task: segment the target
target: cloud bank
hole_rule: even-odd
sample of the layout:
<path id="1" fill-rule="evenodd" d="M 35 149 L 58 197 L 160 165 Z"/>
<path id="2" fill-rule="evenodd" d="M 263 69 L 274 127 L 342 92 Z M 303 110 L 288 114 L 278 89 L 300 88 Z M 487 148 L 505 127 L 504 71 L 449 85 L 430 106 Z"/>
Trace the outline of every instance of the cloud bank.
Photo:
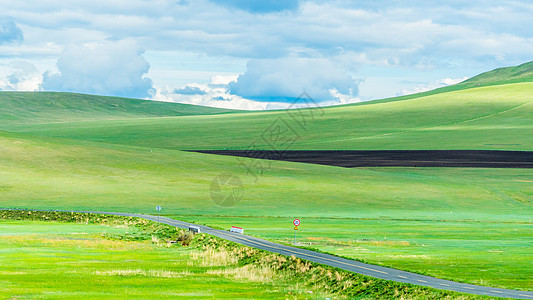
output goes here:
<path id="1" fill-rule="evenodd" d="M 354 97 L 358 95 L 358 87 L 357 83 L 340 64 L 327 59 L 309 58 L 288 57 L 277 59 L 258 59 L 252 60 L 248 63 L 246 72 L 238 77 L 236 81 L 229 84 L 229 90 L 231 94 L 258 101 L 269 101 L 290 102 L 304 92 L 308 94 L 314 99 L 318 101 L 334 100 L 336 93 Z"/>
<path id="2" fill-rule="evenodd" d="M 14 61 L 28 61 L 40 71 L 53 70 L 41 76 L 43 89 L 161 99 L 170 98 L 174 101 L 194 101 L 198 103 L 231 104 L 253 107 L 282 105 L 305 91 L 323 105 L 392 96 L 442 85 L 438 81 L 443 78 L 461 78 L 475 75 L 494 68 L 519 64 L 533 59 L 532 2 L 524 0 L 483 0 L 426 2 L 422 1 L 296 0 L 253 1 L 247 0 L 120 0 L 68 1 L 8 0 L 3 3 L 0 15 L 0 67 L 0 89 L 26 89 L 35 86 L 34 75 L 25 75 L 9 66 Z M 216 75 L 238 77 L 234 83 L 209 82 L 210 77 Z"/>
<path id="3" fill-rule="evenodd" d="M 144 51 L 134 43 L 123 41 L 66 47 L 57 62 L 58 73 L 45 72 L 43 76 L 42 89 L 53 91 L 63 91 L 138 98 L 144 98 L 149 97 L 152 90 L 152 80 L 144 76 L 150 67 L 142 55 Z"/>
<path id="4" fill-rule="evenodd" d="M 0 76 L 0 90 L 9 91 L 33 91 L 38 90 L 41 82 L 41 75 L 33 64 L 29 62 L 21 60 L 16 60 L 3 67 L 4 71 L 7 71 L 4 76 Z"/>
<path id="5" fill-rule="evenodd" d="M 173 90 L 175 94 L 186 95 L 203 95 L 207 93 L 199 87 L 195 86 L 187 85 L 181 88 Z"/>

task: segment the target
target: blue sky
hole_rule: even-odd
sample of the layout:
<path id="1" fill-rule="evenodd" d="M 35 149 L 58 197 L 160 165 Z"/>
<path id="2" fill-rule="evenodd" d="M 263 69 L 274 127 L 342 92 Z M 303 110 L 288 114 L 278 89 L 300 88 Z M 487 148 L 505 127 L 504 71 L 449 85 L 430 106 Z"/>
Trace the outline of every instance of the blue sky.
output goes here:
<path id="1" fill-rule="evenodd" d="M 250 0 L 115 0 L 71 1 L 49 0 L 4 0 L 0 14 L 0 90 L 50 90 L 121 96 L 244 109 L 269 109 L 286 107 L 291 100 L 305 92 L 322 105 L 330 105 L 370 100 L 417 92 L 455 83 L 493 68 L 514 65 L 533 60 L 533 3 L 529 1 L 431 1 L 299 0 L 254 1 Z"/>

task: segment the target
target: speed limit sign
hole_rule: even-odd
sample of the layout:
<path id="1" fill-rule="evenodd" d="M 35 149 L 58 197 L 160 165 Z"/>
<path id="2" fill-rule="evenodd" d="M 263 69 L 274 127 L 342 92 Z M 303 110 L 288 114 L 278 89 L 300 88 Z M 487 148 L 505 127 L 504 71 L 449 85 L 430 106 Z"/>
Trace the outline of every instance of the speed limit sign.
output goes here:
<path id="1" fill-rule="evenodd" d="M 300 224 L 300 220 L 298 219 L 294 219 L 293 223 L 295 226 L 299 226 Z"/>

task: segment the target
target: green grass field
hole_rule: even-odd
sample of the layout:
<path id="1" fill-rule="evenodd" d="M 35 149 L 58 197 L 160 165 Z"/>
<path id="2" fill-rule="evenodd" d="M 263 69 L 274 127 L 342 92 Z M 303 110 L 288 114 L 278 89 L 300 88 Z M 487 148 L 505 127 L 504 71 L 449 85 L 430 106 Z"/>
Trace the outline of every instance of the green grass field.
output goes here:
<path id="1" fill-rule="evenodd" d="M 533 123 L 530 118 L 533 113 L 533 83 L 518 83 L 509 85 L 486 87 L 440 94 L 407 100 L 382 103 L 334 107 L 291 114 L 299 121 L 305 120 L 305 126 L 301 126 L 289 113 L 282 111 L 176 117 L 157 117 L 137 119 L 125 119 L 71 122 L 67 127 L 64 123 L 40 124 L 5 125 L 3 130 L 47 137 L 179 150 L 194 149 L 246 149 L 252 146 L 264 149 L 285 149 L 285 138 L 295 139 L 290 149 L 339 149 L 460 149 L 465 150 L 474 149 L 533 150 L 533 134 Z M 269 138 L 270 127 L 278 125 L 288 132 L 280 138 Z"/>
<path id="2" fill-rule="evenodd" d="M 43 111 L 42 107 L 32 108 L 32 103 L 54 96 L 68 104 L 69 94 L 22 94 L 0 93 L 2 104 L 8 95 L 25 98 L 24 102 L 13 102 L 1 109 L 0 117 L 0 207 L 60 209 L 87 209 L 153 213 L 156 205 L 163 205 L 163 213 L 181 219 L 224 228 L 234 225 L 244 226 L 247 233 L 288 243 L 294 234 L 290 223 L 295 216 L 302 220 L 301 241 L 328 252 L 453 280 L 500 287 L 531 290 L 533 233 L 533 172 L 527 169 L 395 168 L 369 168 L 351 169 L 286 162 L 259 163 L 254 160 L 179 151 L 185 149 L 245 149 L 251 146 L 268 149 L 287 146 L 282 139 L 262 139 L 273 124 L 289 124 L 289 137 L 299 136 L 289 149 L 468 149 L 533 150 L 533 84 L 527 80 L 507 79 L 522 82 L 502 85 L 480 84 L 474 88 L 314 110 L 303 127 L 285 111 L 228 113 L 223 111 L 186 107 L 167 112 L 166 107 L 150 108 L 146 114 L 140 102 L 115 115 L 117 98 L 95 98 L 99 108 L 93 111 L 90 105 L 92 97 L 87 96 L 74 107 L 52 108 Z M 216 206 L 210 198 L 210 182 L 223 171 L 239 175 L 244 184 L 244 196 L 236 206 L 227 208 Z M 260 172 L 256 177 L 248 173 L 240 161 Z M 16 106 L 19 111 L 11 114 L 8 108 Z"/>
<path id="3" fill-rule="evenodd" d="M 121 228 L 92 225 L 30 221 L 0 221 L 0 298 L 13 299 L 36 299 L 51 298 L 74 299 L 114 299 L 133 298 L 140 299 L 155 298 L 234 299 L 264 298 L 269 299 L 285 299 L 289 292 L 305 295 L 306 290 L 299 290 L 288 281 L 259 278 L 247 279 L 243 277 L 226 275 L 221 270 L 238 267 L 235 262 L 220 260 L 210 264 L 204 263 L 198 249 L 194 248 L 157 246 L 148 242 L 140 242 L 113 240 L 101 238 L 103 233 L 125 234 L 131 233 L 136 228 Z"/>
<path id="4" fill-rule="evenodd" d="M 134 118 L 151 117 L 176 116 L 216 114 L 231 112 L 231 110 L 205 107 L 183 104 L 161 102 L 105 96 L 94 96 L 81 94 L 49 92 L 0 92 L 0 100 L 3 106 L 0 110 L 0 119 L 2 124 L 7 124 L 61 122 L 74 122 L 78 121 Z"/>
<path id="5" fill-rule="evenodd" d="M 185 231 L 141 219 L 104 216 L 92 214 L 16 211 L 0 211 L 0 234 L 1 298 L 63 298 L 70 299 L 105 298 L 150 298 L 283 299 L 322 299 L 326 298 L 389 299 L 488 299 L 482 297 L 377 279 L 341 270 L 239 245 L 202 234 L 191 236 L 187 245 L 167 242 L 185 237 Z"/>

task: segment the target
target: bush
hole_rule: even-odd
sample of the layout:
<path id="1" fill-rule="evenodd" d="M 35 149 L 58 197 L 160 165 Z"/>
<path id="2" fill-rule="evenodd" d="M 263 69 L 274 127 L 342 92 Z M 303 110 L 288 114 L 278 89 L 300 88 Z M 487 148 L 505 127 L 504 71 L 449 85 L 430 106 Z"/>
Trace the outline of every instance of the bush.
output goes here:
<path id="1" fill-rule="evenodd" d="M 177 238 L 177 242 L 180 242 L 182 246 L 189 246 L 191 243 L 194 237 L 194 234 L 188 231 L 182 230 L 180 230 Z"/>

